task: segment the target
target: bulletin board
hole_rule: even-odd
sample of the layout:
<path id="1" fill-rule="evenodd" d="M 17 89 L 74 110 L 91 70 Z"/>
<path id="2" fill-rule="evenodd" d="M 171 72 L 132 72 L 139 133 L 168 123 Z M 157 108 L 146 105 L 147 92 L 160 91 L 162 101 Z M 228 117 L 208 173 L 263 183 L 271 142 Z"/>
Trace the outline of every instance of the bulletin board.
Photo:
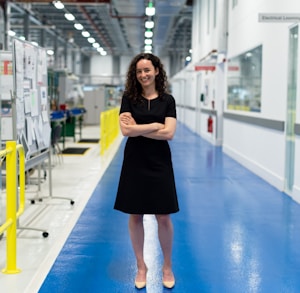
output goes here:
<path id="1" fill-rule="evenodd" d="M 28 42 L 17 39 L 14 39 L 13 44 L 13 55 L 12 53 L 14 68 L 14 91 L 13 98 L 15 102 L 13 109 L 13 136 L 13 140 L 17 140 L 17 142 L 23 145 L 27 159 L 44 150 L 49 148 L 51 143 L 50 138 L 51 134 L 50 115 L 47 84 L 48 80 L 47 75 L 47 60 L 46 49 L 34 45 Z"/>

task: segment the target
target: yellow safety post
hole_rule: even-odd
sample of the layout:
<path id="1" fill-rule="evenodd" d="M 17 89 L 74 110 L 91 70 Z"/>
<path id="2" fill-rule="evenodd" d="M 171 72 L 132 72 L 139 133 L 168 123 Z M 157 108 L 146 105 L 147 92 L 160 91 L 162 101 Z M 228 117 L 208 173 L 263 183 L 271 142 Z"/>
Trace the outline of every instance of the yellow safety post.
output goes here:
<path id="1" fill-rule="evenodd" d="M 19 273 L 21 270 L 17 268 L 16 263 L 16 258 L 17 246 L 16 242 L 17 236 L 17 218 L 23 213 L 25 205 L 25 159 L 23 147 L 20 145 L 17 146 L 15 141 L 8 141 L 6 144 L 6 149 L 4 153 L 6 157 L 6 221 L 0 228 L 0 234 L 7 230 L 7 245 L 6 249 L 7 263 L 6 268 L 1 271 L 7 274 L 12 274 Z M 19 158 L 19 167 L 20 189 L 20 193 L 19 208 L 17 212 L 17 151 L 20 153 Z M 0 155 L 4 154 L 2 151 Z"/>
<path id="2" fill-rule="evenodd" d="M 110 110 L 109 110 L 102 112 L 101 111 L 100 120 L 100 154 L 103 155 L 105 151 L 106 151 L 116 138 L 118 136 L 119 132 L 119 108 L 115 108 Z"/>
<path id="3" fill-rule="evenodd" d="M 19 155 L 19 189 L 19 206 L 16 216 L 18 219 L 23 212 L 24 212 L 25 208 L 25 156 L 24 149 L 22 145 L 17 145 L 17 147 L 16 148 Z"/>

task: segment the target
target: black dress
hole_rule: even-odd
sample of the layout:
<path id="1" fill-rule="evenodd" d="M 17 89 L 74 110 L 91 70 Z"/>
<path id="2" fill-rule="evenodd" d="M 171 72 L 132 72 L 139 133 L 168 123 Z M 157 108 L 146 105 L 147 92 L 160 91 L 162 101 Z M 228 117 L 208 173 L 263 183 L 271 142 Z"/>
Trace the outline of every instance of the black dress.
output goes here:
<path id="1" fill-rule="evenodd" d="M 167 140 L 160 140 L 152 139 L 141 136 L 129 137 L 128 136 L 124 151 L 124 156 L 115 204 L 114 208 L 123 212 L 131 214 L 168 214 L 178 212 L 179 210 L 176 190 L 170 148 Z M 144 124 L 156 122 L 164 123 L 166 117 L 172 117 L 176 118 L 176 108 L 173 96 L 166 94 L 162 97 L 158 97 L 152 100 L 148 100 L 142 97 L 140 101 L 134 102 L 123 95 L 120 113 L 126 112 L 130 112 L 137 124 Z"/>

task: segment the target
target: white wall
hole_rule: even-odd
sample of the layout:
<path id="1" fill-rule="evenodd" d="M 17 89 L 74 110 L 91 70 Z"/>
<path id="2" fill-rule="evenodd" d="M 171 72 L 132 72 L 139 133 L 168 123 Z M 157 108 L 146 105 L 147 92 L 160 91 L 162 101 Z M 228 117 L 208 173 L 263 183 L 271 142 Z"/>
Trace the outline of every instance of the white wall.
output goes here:
<path id="1" fill-rule="evenodd" d="M 102 83 L 98 81 L 103 81 L 103 83 L 110 83 L 111 77 L 113 74 L 113 56 L 106 56 L 96 55 L 91 58 L 91 67 L 90 74 L 91 76 L 95 76 L 94 80 L 97 80 L 97 83 Z M 121 79 L 124 84 L 126 76 L 128 68 L 133 57 L 125 56 L 120 56 L 120 73 Z M 164 57 L 166 58 L 161 59 L 161 61 L 168 76 L 169 76 L 170 66 L 168 57 Z"/>
<path id="2" fill-rule="evenodd" d="M 299 164 L 300 160 L 300 137 L 298 136 L 295 141 L 295 162 L 298 162 L 295 164 L 294 183 L 293 192 L 291 195 L 296 201 L 300 203 L 300 168 Z"/>
<path id="3" fill-rule="evenodd" d="M 296 11 L 300 11 L 300 2 L 289 0 L 284 2 L 277 0 L 270 2 L 269 1 L 239 1 L 235 9 L 229 9 L 229 27 L 228 50 L 228 58 L 232 57 L 242 53 L 259 45 L 263 45 L 262 72 L 261 112 L 256 114 L 240 112 L 241 115 L 255 116 L 280 121 L 285 121 L 286 117 L 288 80 L 288 62 L 289 30 L 292 24 L 290 23 L 267 23 L 258 21 L 258 17 L 259 13 L 292 13 Z M 285 132 L 281 132 L 232 121 L 224 120 L 224 142 L 223 147 L 224 151 L 232 156 L 279 189 L 284 191 L 285 161 Z M 299 189 L 300 181 L 296 179 L 295 185 L 295 189 Z M 295 175 L 300 172 L 296 163 L 296 171 Z M 296 147 L 296 159 L 300 149 Z M 234 134 L 238 134 L 239 139 L 235 138 Z"/>
<path id="4" fill-rule="evenodd" d="M 300 136 L 296 136 L 295 141 L 295 161 L 294 180 L 294 184 L 293 191 L 291 195 L 296 201 L 300 203 L 300 163 L 299 165 L 300 159 Z M 298 74 L 297 91 L 296 110 L 296 115 L 295 119 L 297 124 L 300 124 L 300 111 L 299 113 L 300 107 L 300 41 L 298 38 L 298 68 L 297 66 Z"/>
<path id="5" fill-rule="evenodd" d="M 288 29 L 291 23 L 267 23 L 258 21 L 258 17 L 259 13 L 290 13 L 300 8 L 300 3 L 292 0 L 285 1 L 275 0 L 267 6 L 267 1 L 256 1 L 239 1 L 237 6 L 233 9 L 229 9 L 229 25 L 228 52 L 228 58 L 236 56 L 261 44 L 263 45 L 262 84 L 262 107 L 261 112 L 262 116 L 274 119 L 284 120 L 285 115 L 285 111 L 281 111 L 285 105 L 285 98 L 287 90 L 286 84 L 287 78 L 288 37 Z"/>
<path id="6" fill-rule="evenodd" d="M 107 56 L 95 55 L 96 56 L 92 56 L 90 63 L 90 83 L 95 84 L 115 84 L 115 82 L 119 83 L 119 79 L 115 79 L 113 73 L 113 59 L 111 56 Z"/>
<path id="7" fill-rule="evenodd" d="M 223 117 L 223 114 L 238 114 L 242 116 L 271 120 L 276 122 L 285 123 L 286 119 L 288 84 L 289 28 L 297 24 L 288 23 L 271 23 L 259 22 L 259 13 L 274 13 L 287 14 L 300 12 L 300 1 L 289 0 L 283 1 L 279 0 L 265 1 L 258 0 L 246 1 L 237 1 L 237 5 L 233 9 L 231 1 L 217 0 L 217 11 L 218 17 L 217 28 L 213 28 L 213 1 L 203 0 L 195 0 L 193 10 L 193 65 L 201 64 L 201 60 L 212 50 L 216 49 L 220 52 L 225 52 L 227 59 L 239 55 L 260 45 L 263 47 L 262 70 L 261 112 L 257 113 L 252 112 L 228 110 L 226 106 L 227 94 L 227 63 L 218 63 L 215 72 L 202 72 L 200 77 L 192 78 L 200 73 L 193 72 L 193 66 L 186 68 L 176 75 L 172 81 L 176 83 L 174 94 L 175 98 L 182 95 L 182 87 L 184 87 L 188 98 L 179 97 L 180 105 L 184 101 L 179 117 L 181 121 L 204 138 L 215 144 L 222 140 L 223 151 L 279 189 L 284 191 L 285 177 L 285 152 L 286 136 L 285 131 L 268 128 Z M 207 81 L 214 89 L 215 109 L 217 113 L 214 121 L 215 125 L 222 133 L 222 137 L 217 138 L 207 132 L 207 119 L 209 114 L 211 94 L 208 103 L 200 103 L 200 110 L 207 110 L 198 112 L 197 100 L 199 93 L 199 87 L 203 88 Z M 293 190 L 291 196 L 300 203 L 300 137 L 295 137 L 295 173 Z M 299 45 L 298 69 L 296 123 L 300 124 L 300 42 Z M 228 21 L 228 39 L 224 38 L 224 26 Z M 191 109 L 185 106 L 193 105 L 193 101 L 196 101 L 195 116 Z M 201 124 L 199 133 L 197 126 L 193 126 L 194 120 Z M 228 19 L 224 16 L 224 12 L 228 11 Z M 229 7 L 223 7 L 227 2 Z M 198 90 L 189 90 L 190 87 Z M 209 22 L 211 27 L 207 28 Z"/>
<path id="8" fill-rule="evenodd" d="M 224 134 L 223 150 L 228 154 L 273 185 L 282 190 L 282 188 L 284 181 L 284 161 L 285 141 L 282 133 L 274 130 L 270 130 L 257 126 L 244 123 L 238 123 L 229 119 L 224 119 L 224 124 L 223 124 L 225 135 Z"/>
<path id="9" fill-rule="evenodd" d="M 120 68 L 120 74 L 125 76 L 127 73 L 128 68 L 130 63 L 132 59 L 132 58 L 127 56 L 123 56 L 121 57 Z"/>

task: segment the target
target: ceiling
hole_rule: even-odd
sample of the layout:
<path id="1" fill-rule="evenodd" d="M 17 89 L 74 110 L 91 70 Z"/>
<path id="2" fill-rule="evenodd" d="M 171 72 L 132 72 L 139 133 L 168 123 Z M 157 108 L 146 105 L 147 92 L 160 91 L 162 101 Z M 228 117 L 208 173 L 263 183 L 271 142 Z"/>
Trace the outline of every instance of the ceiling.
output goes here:
<path id="1" fill-rule="evenodd" d="M 63 10 L 56 9 L 51 1 L 25 1 L 6 1 L 7 8 L 8 29 L 16 32 L 18 36 L 25 36 L 26 40 L 37 42 L 40 46 L 53 49 L 68 46 L 80 49 L 82 53 L 88 55 L 99 54 L 96 50 L 79 31 L 74 28 L 74 22 L 79 22 L 104 49 L 108 55 L 119 56 L 133 56 L 144 50 L 145 14 L 145 8 L 150 0 L 100 0 L 96 1 L 88 0 L 62 0 L 65 6 Z M 153 0 L 156 11 L 154 18 L 155 25 L 153 31 L 153 53 L 161 57 L 168 55 L 177 55 L 187 56 L 191 45 L 192 5 L 192 0 Z M 65 19 L 64 15 L 67 10 L 75 16 L 75 21 L 69 21 Z"/>

